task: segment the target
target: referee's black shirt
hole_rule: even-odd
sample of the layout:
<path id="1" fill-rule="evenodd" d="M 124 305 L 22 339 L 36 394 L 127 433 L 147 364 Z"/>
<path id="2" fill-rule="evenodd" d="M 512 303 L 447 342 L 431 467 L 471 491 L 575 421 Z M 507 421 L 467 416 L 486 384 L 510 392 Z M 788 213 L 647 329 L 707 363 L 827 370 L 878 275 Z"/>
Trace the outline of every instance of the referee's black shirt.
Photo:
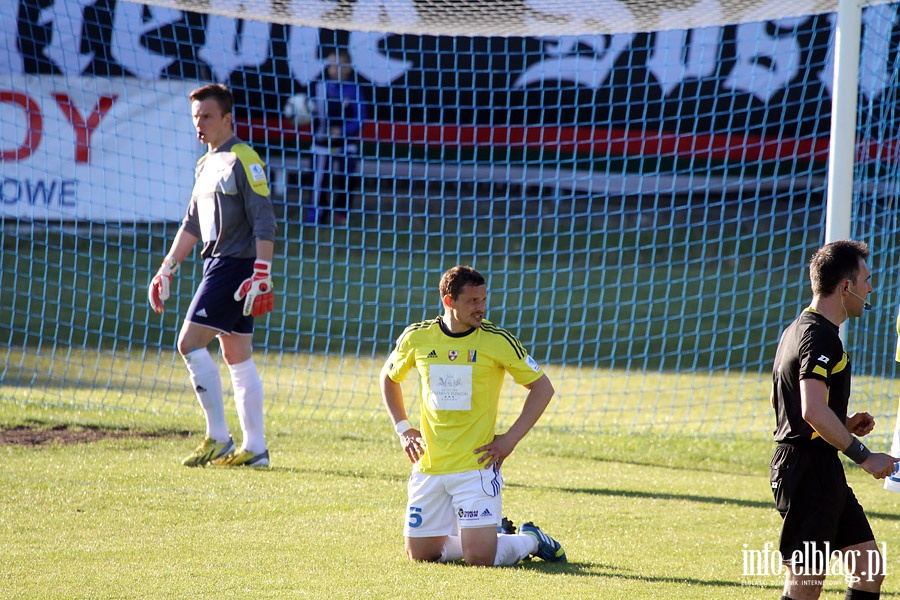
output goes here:
<path id="1" fill-rule="evenodd" d="M 842 424 L 846 422 L 850 392 L 851 373 L 849 357 L 844 350 L 838 326 L 811 308 L 807 309 L 782 332 L 776 355 L 773 370 L 773 401 L 776 418 L 775 441 L 801 445 L 811 441 L 817 445 L 831 446 L 825 442 L 803 418 L 801 412 L 800 383 L 801 379 L 817 379 L 825 382 L 828 389 L 827 402 Z"/>

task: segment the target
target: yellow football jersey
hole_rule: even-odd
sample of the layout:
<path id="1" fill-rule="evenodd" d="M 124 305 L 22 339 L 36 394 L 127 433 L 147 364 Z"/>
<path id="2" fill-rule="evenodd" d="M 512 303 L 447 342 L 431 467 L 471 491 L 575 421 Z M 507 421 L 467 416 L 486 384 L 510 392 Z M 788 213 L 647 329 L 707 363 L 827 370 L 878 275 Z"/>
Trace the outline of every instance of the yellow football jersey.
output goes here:
<path id="1" fill-rule="evenodd" d="M 494 438 L 500 394 L 505 374 L 509 373 L 518 384 L 529 385 L 544 375 L 541 367 L 529 356 L 517 338 L 507 331 L 485 320 L 479 328 L 460 334 L 454 334 L 445 329 L 439 317 L 428 321 L 411 325 L 401 334 L 387 362 L 387 375 L 397 383 L 402 382 L 412 368 L 419 372 L 422 421 L 420 428 L 426 444 L 425 452 L 418 464 L 418 470 L 427 474 L 447 474 L 482 468 L 473 450 L 488 443 Z"/>
<path id="2" fill-rule="evenodd" d="M 898 342 L 897 349 L 895 357 L 896 362 L 900 362 L 900 313 L 898 313 L 896 324 L 896 328 L 898 335 Z"/>

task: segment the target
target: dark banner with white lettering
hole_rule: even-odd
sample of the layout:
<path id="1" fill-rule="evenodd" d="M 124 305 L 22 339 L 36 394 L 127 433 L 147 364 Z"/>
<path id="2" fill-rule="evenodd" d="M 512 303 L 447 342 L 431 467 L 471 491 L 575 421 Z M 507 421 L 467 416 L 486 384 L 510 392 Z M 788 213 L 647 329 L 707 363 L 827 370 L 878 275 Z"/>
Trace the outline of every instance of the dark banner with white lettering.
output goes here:
<path id="1" fill-rule="evenodd" d="M 224 81 L 235 91 L 239 133 L 268 152 L 295 151 L 310 140 L 309 129 L 299 130 L 281 116 L 286 102 L 322 78 L 325 56 L 335 48 L 346 49 L 371 110 L 363 132 L 367 153 L 385 157 L 440 152 L 441 159 L 512 160 L 541 164 L 565 156 L 586 161 L 636 158 L 640 163 L 630 172 L 651 172 L 680 159 L 718 164 L 802 164 L 821 172 L 827 159 L 834 63 L 835 14 L 821 14 L 731 25 L 641 33 L 547 37 L 460 37 L 337 31 L 245 20 L 111 0 L 0 0 L 0 168 L 0 200 L 5 211 L 23 203 L 42 208 L 31 216 L 95 217 L 97 198 L 119 181 L 146 180 L 146 184 L 128 186 L 132 207 L 116 218 L 135 220 L 173 218 L 189 190 L 181 189 L 172 208 L 162 208 L 158 195 L 165 195 L 153 173 L 180 173 L 197 148 L 172 142 L 191 133 L 186 92 L 201 81 Z M 897 5 L 878 5 L 864 9 L 859 92 L 863 123 L 878 130 L 878 144 L 861 137 L 862 159 L 870 159 L 896 137 L 900 107 L 896 105 L 898 20 Z M 78 209 L 89 196 L 95 208 Z M 46 210 L 48 196 L 59 205 Z M 123 146 L 131 135 L 140 143 Z"/>
<path id="2" fill-rule="evenodd" d="M 288 96 L 304 89 L 321 74 L 322 54 L 335 43 L 349 49 L 359 78 L 369 85 L 376 120 L 447 124 L 594 124 L 603 126 L 710 133 L 729 131 L 785 137 L 819 136 L 827 133 L 833 70 L 834 15 L 819 15 L 690 30 L 549 38 L 473 38 L 390 35 L 367 32 L 337 32 L 207 15 L 115 1 L 88 1 L 2 0 L 2 36 L 9 58 L 5 63 L 13 73 L 209 79 L 230 83 L 239 94 L 241 106 L 250 117 L 277 114 Z M 879 5 L 865 10 L 861 94 L 882 115 L 892 111 L 878 104 L 884 88 L 892 83 L 896 52 L 897 24 L 896 5 Z"/>

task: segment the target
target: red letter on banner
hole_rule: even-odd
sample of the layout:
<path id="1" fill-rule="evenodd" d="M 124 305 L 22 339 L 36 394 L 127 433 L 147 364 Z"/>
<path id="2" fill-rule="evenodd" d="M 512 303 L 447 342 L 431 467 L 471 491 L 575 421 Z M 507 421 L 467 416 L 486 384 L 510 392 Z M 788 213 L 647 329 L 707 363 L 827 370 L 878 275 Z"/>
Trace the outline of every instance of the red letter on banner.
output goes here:
<path id="1" fill-rule="evenodd" d="M 38 147 L 42 138 L 42 117 L 38 103 L 30 97 L 23 93 L 5 90 L 0 90 L 0 103 L 8 103 L 18 105 L 26 112 L 28 119 L 28 132 L 22 145 L 13 150 L 0 150 L 0 161 L 20 161 L 30 156 Z"/>
<path id="2" fill-rule="evenodd" d="M 58 93 L 53 95 L 68 120 L 72 125 L 76 136 L 76 150 L 75 157 L 76 163 L 90 163 L 90 138 L 104 116 L 112 108 L 118 96 L 101 96 L 93 112 L 86 121 L 82 117 L 75 108 L 66 94 Z"/>

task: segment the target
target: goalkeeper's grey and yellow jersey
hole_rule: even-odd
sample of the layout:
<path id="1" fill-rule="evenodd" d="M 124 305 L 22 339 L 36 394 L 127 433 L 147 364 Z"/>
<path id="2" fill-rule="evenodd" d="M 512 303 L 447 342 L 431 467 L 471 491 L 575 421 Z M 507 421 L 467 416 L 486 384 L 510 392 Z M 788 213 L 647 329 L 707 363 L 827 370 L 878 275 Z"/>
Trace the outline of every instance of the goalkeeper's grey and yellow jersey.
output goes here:
<path id="1" fill-rule="evenodd" d="M 199 159 L 195 171 L 195 181 L 189 206 L 181 227 L 187 232 L 203 240 L 202 258 L 221 257 L 256 258 L 256 239 L 274 241 L 276 227 L 274 213 L 269 197 L 269 190 L 264 164 L 254 150 L 236 137 L 232 138 L 214 152 L 209 152 Z"/>
<path id="2" fill-rule="evenodd" d="M 500 395 L 505 373 L 509 372 L 517 384 L 529 385 L 544 375 L 542 369 L 527 353 L 517 338 L 507 331 L 485 320 L 480 327 L 461 334 L 454 334 L 446 330 L 440 317 L 425 322 L 411 325 L 400 335 L 387 362 L 387 375 L 395 382 L 402 382 L 411 368 L 416 368 L 419 374 L 422 413 L 420 430 L 426 442 L 425 452 L 416 468 L 425 474 L 445 474 L 480 469 L 474 449 L 492 441 L 494 436 Z"/>

